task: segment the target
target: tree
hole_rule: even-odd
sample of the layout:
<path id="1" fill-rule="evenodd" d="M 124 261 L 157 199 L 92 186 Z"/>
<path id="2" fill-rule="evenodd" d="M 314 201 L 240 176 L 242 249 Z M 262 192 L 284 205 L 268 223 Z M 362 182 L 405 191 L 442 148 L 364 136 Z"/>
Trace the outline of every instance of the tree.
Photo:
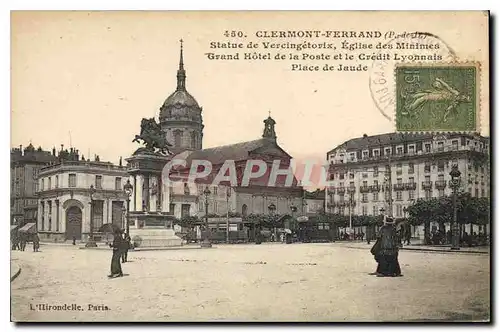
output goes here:
<path id="1" fill-rule="evenodd" d="M 420 225 L 424 222 L 424 240 L 425 244 L 430 244 L 430 222 L 439 212 L 440 204 L 439 199 L 433 198 L 431 199 L 419 199 L 413 204 L 408 208 L 409 216 L 409 220 L 410 224 L 415 225 Z"/>

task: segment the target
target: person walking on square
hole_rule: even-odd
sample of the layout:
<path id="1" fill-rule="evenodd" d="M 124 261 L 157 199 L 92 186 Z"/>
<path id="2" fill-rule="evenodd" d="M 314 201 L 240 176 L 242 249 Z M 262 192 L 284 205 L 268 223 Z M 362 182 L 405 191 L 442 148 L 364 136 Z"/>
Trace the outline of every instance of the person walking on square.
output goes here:
<path id="1" fill-rule="evenodd" d="M 402 276 L 398 258 L 399 246 L 399 242 L 393 218 L 384 217 L 384 224 L 380 229 L 376 245 L 372 249 L 372 253 L 375 257 L 378 263 L 377 271 L 376 272 L 378 277 L 395 277 Z"/>
<path id="2" fill-rule="evenodd" d="M 121 259 L 122 263 L 123 263 L 127 262 L 128 250 L 130 249 L 131 245 L 131 239 L 129 235 L 130 234 L 125 233 L 124 236 L 122 244 L 122 248 Z"/>
<path id="3" fill-rule="evenodd" d="M 38 242 L 40 242 L 39 237 L 37 233 L 35 233 L 33 237 L 33 250 L 34 252 L 38 252 L 40 243 Z"/>
<path id="4" fill-rule="evenodd" d="M 110 278 L 121 277 L 123 276 L 123 274 L 120 261 L 121 255 L 122 242 L 124 242 L 122 238 L 121 230 L 116 229 L 114 233 L 114 238 L 113 243 L 109 245 L 113 250 L 113 252 L 111 262 L 111 274 L 107 276 Z"/>

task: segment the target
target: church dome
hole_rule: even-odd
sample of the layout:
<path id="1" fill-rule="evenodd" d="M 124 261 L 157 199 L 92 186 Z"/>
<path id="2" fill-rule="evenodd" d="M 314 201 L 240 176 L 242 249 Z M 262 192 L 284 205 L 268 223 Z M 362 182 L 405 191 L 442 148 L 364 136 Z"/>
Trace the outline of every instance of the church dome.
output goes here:
<path id="1" fill-rule="evenodd" d="M 168 97 L 165 101 L 162 107 L 163 108 L 172 107 L 170 106 L 176 107 L 178 108 L 182 106 L 185 107 L 192 107 L 199 108 L 199 106 L 197 102 L 194 97 L 185 90 L 177 90 Z"/>

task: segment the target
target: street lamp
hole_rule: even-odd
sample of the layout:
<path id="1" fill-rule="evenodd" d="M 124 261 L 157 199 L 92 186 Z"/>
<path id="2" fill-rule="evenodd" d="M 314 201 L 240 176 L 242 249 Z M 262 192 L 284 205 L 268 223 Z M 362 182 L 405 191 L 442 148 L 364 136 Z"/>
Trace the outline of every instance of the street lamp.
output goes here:
<path id="1" fill-rule="evenodd" d="M 130 223 L 129 219 L 130 201 L 131 196 L 133 191 L 133 187 L 131 184 L 129 178 L 124 186 L 124 191 L 126 195 L 127 199 L 126 214 L 126 232 L 128 236 L 129 234 L 129 229 Z"/>
<path id="2" fill-rule="evenodd" d="M 451 228 L 452 234 L 452 245 L 451 250 L 460 250 L 459 241 L 459 229 L 457 219 L 457 192 L 460 185 L 460 179 L 461 173 L 458 169 L 458 165 L 452 165 L 452 169 L 449 173 L 452 179 L 450 183 L 453 191 L 453 223 Z"/>
<path id="3" fill-rule="evenodd" d="M 85 247 L 97 247 L 97 245 L 95 241 L 94 242 L 93 231 L 93 212 L 94 214 L 93 208 L 94 202 L 93 200 L 95 192 L 96 191 L 93 185 L 90 185 L 89 191 L 90 199 L 90 230 L 89 239 L 86 244 Z"/>
<path id="4" fill-rule="evenodd" d="M 276 205 L 273 203 L 271 203 L 268 207 L 269 212 L 272 218 L 273 225 L 274 237 L 276 240 L 276 225 L 273 223 L 275 222 L 274 217 L 274 213 L 276 210 Z"/>
<path id="5" fill-rule="evenodd" d="M 208 213 L 208 206 L 209 204 L 208 199 L 211 193 L 211 192 L 207 186 L 203 192 L 203 193 L 205 197 L 205 227 L 204 238 L 201 244 L 202 249 L 203 248 L 208 248 L 212 247 L 212 245 L 209 238 L 208 231 L 209 233 Z"/>
<path id="6" fill-rule="evenodd" d="M 352 188 L 348 188 L 349 191 L 350 189 L 349 196 L 349 240 L 351 240 L 351 238 L 353 235 L 352 216 L 352 212 L 354 201 L 354 191 L 352 191 Z"/>

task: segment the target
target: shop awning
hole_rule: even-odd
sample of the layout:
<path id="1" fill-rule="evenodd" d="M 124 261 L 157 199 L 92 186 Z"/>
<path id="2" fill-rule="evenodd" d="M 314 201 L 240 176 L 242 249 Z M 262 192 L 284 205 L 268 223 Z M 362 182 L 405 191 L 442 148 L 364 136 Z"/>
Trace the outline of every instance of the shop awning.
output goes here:
<path id="1" fill-rule="evenodd" d="M 28 223 L 23 226 L 23 227 L 19 229 L 20 232 L 31 233 L 31 232 L 35 233 L 36 231 L 36 224 L 34 223 Z"/>

